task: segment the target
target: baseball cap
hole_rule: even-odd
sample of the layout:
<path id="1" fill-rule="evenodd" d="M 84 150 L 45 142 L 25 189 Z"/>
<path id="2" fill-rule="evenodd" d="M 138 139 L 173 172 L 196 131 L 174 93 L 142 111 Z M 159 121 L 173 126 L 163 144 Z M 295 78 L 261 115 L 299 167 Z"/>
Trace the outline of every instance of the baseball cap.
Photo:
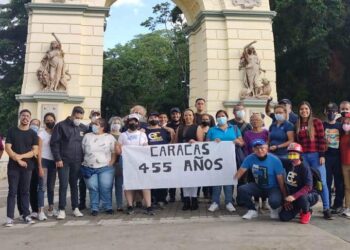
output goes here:
<path id="1" fill-rule="evenodd" d="M 181 113 L 180 109 L 178 107 L 174 107 L 170 109 L 170 113 L 177 112 L 177 113 Z"/>
<path id="2" fill-rule="evenodd" d="M 139 121 L 139 116 L 136 114 L 132 114 L 128 115 L 127 121 L 128 120 L 134 119 L 138 121 Z"/>
<path id="3" fill-rule="evenodd" d="M 153 111 L 154 112 L 150 112 L 148 116 L 148 117 L 153 116 L 157 116 L 158 117 L 159 116 L 159 112 Z"/>
<path id="4" fill-rule="evenodd" d="M 280 104 L 287 104 L 292 105 L 291 101 L 290 100 L 285 98 L 286 99 L 282 99 L 277 103 Z"/>
<path id="5" fill-rule="evenodd" d="M 328 104 L 326 108 L 326 111 L 336 111 L 334 112 L 338 111 L 338 107 L 336 103 L 331 102 L 331 103 Z"/>
<path id="6" fill-rule="evenodd" d="M 266 144 L 265 140 L 261 139 L 256 139 L 251 142 L 251 146 L 254 147 L 263 145 L 267 145 Z"/>

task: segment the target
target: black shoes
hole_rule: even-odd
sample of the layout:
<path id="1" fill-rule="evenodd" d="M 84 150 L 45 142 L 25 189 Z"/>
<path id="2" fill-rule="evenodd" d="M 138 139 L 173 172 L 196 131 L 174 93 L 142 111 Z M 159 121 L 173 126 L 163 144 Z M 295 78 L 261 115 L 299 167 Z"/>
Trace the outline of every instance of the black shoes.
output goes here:
<path id="1" fill-rule="evenodd" d="M 190 197 L 184 197 L 183 200 L 184 205 L 183 206 L 182 210 L 184 211 L 192 209 L 191 208 L 191 204 Z"/>
<path id="2" fill-rule="evenodd" d="M 198 203 L 198 199 L 193 197 L 191 199 L 191 210 L 197 210 L 199 208 Z"/>
<path id="3" fill-rule="evenodd" d="M 328 220 L 332 220 L 333 219 L 332 216 L 331 212 L 328 208 L 327 210 L 324 210 L 323 213 L 324 217 L 323 215 L 324 219 Z"/>
<path id="4" fill-rule="evenodd" d="M 91 213 L 91 216 L 97 216 L 98 215 L 98 211 L 93 210 Z"/>

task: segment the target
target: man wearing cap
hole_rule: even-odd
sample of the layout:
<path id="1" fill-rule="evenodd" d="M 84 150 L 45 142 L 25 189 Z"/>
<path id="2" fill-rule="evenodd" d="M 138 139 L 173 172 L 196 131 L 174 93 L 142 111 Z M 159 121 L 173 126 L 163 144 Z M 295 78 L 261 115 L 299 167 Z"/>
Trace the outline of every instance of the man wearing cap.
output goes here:
<path id="1" fill-rule="evenodd" d="M 327 145 L 327 149 L 325 153 L 325 161 L 327 181 L 328 190 L 330 190 L 334 179 L 335 193 L 335 197 L 331 210 L 332 213 L 340 213 L 342 210 L 344 195 L 344 184 L 341 165 L 340 158 L 340 135 L 342 131 L 342 124 L 336 121 L 336 117 L 338 113 L 338 107 L 336 103 L 330 102 L 326 107 L 324 111 L 327 118 L 323 123 L 324 128 L 325 132 L 325 137 Z M 332 202 L 332 195 L 329 191 L 329 201 Z"/>
<path id="2" fill-rule="evenodd" d="M 196 113 L 195 114 L 195 120 L 197 125 L 200 125 L 202 121 L 202 115 L 205 114 L 205 106 L 206 102 L 204 98 L 197 98 L 195 102 Z M 210 122 L 209 126 L 212 127 L 214 127 L 216 124 L 214 119 L 212 115 L 206 114 L 209 116 Z"/>
<path id="3" fill-rule="evenodd" d="M 279 101 L 278 104 L 281 105 L 285 106 L 287 110 L 288 121 L 295 125 L 298 119 L 298 117 L 292 110 L 292 104 L 290 100 L 288 99 L 283 99 Z M 275 115 L 270 109 L 270 104 L 273 99 L 272 100 L 272 97 L 268 99 L 265 108 L 265 112 L 273 121 L 274 123 L 276 120 Z"/>
<path id="4" fill-rule="evenodd" d="M 271 218 L 275 219 L 279 218 L 278 215 L 283 200 L 287 194 L 284 183 L 284 170 L 281 162 L 277 157 L 272 154 L 268 153 L 268 146 L 264 140 L 260 139 L 256 139 L 251 143 L 254 153 L 248 156 L 243 162 L 236 174 L 235 178 L 239 180 L 247 170 L 251 170 L 255 181 L 254 183 L 248 183 L 238 187 L 238 193 L 243 204 L 247 207 L 248 211 L 242 218 L 245 219 L 251 219 L 259 216 L 256 210 L 255 205 L 252 201 L 252 197 L 267 197 L 271 208 L 270 215 Z"/>

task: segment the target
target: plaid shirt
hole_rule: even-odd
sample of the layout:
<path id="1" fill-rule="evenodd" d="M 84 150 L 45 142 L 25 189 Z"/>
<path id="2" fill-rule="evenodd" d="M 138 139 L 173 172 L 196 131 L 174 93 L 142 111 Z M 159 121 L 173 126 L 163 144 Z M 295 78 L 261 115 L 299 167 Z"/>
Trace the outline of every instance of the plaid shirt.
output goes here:
<path id="1" fill-rule="evenodd" d="M 307 123 L 303 123 L 302 122 L 300 131 L 297 135 L 297 140 L 299 144 L 303 147 L 303 152 L 306 153 L 318 152 L 321 158 L 322 157 L 323 157 L 325 153 L 326 149 L 326 144 L 324 128 L 321 120 L 314 118 L 313 123 L 315 131 L 315 133 L 314 140 L 310 140 L 308 136 L 307 129 L 308 129 L 307 125 L 309 125 Z"/>

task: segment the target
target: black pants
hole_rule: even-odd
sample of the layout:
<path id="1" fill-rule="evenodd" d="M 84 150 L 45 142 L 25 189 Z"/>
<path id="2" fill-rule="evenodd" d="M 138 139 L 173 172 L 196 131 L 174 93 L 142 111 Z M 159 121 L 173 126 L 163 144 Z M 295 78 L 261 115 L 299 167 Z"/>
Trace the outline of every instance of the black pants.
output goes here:
<path id="1" fill-rule="evenodd" d="M 87 189 L 85 181 L 82 175 L 79 172 L 79 206 L 84 206 L 85 208 L 86 204 L 86 191 Z"/>
<path id="2" fill-rule="evenodd" d="M 38 213 L 38 170 L 37 166 L 32 170 L 32 174 L 30 184 L 29 194 L 30 200 L 30 204 L 32 212 L 34 212 Z M 21 204 L 21 198 L 20 194 L 21 190 L 21 187 L 19 187 L 17 193 L 17 205 L 19 213 L 21 216 L 23 214 L 23 210 Z"/>
<path id="3" fill-rule="evenodd" d="M 152 189 L 151 192 L 151 194 L 153 202 L 166 202 L 167 193 L 167 189 Z"/>
<path id="4" fill-rule="evenodd" d="M 293 219 L 296 215 L 302 211 L 304 213 L 309 212 L 311 207 L 317 203 L 319 195 L 315 192 L 314 192 L 302 196 L 293 202 L 292 201 L 293 209 L 288 211 L 283 208 L 282 209 L 279 215 L 281 221 L 289 221 Z"/>
<path id="5" fill-rule="evenodd" d="M 329 199 L 330 205 L 332 202 L 332 195 L 331 188 L 334 177 L 335 194 L 335 198 L 333 203 L 333 207 L 342 207 L 344 198 L 344 182 L 342 173 L 342 169 L 340 161 L 340 156 L 338 155 L 326 155 L 325 160 L 326 158 L 325 167 L 326 165 L 327 184 L 329 192 Z"/>
<path id="6" fill-rule="evenodd" d="M 20 197 L 19 202 L 20 200 L 20 209 L 21 207 L 23 217 L 30 215 L 29 206 L 29 191 L 31 178 L 32 174 L 32 170 L 28 170 L 28 169 L 15 166 L 8 166 L 8 180 L 9 190 L 7 200 L 7 217 L 14 219 L 14 214 L 17 192 L 18 194 L 18 188 L 21 187 L 19 195 Z"/>
<path id="7" fill-rule="evenodd" d="M 78 181 L 81 164 L 80 162 L 76 163 L 72 162 L 70 163 L 64 162 L 63 166 L 62 168 L 58 168 L 59 188 L 59 209 L 61 210 L 65 210 L 68 184 L 68 182 L 70 186 L 71 198 L 71 202 L 72 208 L 73 210 L 78 207 Z"/>

